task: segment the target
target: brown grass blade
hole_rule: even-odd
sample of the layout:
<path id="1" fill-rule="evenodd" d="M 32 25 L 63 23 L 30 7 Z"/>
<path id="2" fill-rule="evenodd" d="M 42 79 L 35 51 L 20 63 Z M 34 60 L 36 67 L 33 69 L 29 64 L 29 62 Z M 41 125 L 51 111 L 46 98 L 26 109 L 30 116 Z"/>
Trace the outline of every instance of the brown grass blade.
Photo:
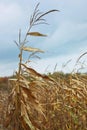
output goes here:
<path id="1" fill-rule="evenodd" d="M 35 128 L 32 124 L 32 123 L 29 118 L 29 116 L 27 112 L 26 106 L 21 100 L 21 114 L 23 121 L 22 119 L 23 124 L 25 124 L 29 125 L 28 126 L 31 130 L 35 130 Z M 25 125 L 24 126 L 25 129 Z"/>
<path id="2" fill-rule="evenodd" d="M 39 33 L 40 32 L 28 32 L 27 35 L 33 36 L 37 36 L 46 37 L 47 35 Z"/>
<path id="3" fill-rule="evenodd" d="M 43 53 L 45 52 L 37 48 L 27 47 L 26 47 L 21 48 L 25 51 L 34 52 L 38 52 Z"/>
<path id="4" fill-rule="evenodd" d="M 59 10 L 54 10 L 56 9 L 48 11 L 45 13 L 44 13 L 38 17 L 37 21 L 44 16 L 52 12 L 58 11 L 59 13 Z"/>
<path id="5" fill-rule="evenodd" d="M 26 68 L 28 72 L 32 74 L 34 76 L 39 77 L 45 80 L 53 81 L 54 83 L 54 80 L 46 75 L 43 75 L 39 73 L 35 70 L 26 66 L 25 64 L 21 64 L 22 66 Z"/>

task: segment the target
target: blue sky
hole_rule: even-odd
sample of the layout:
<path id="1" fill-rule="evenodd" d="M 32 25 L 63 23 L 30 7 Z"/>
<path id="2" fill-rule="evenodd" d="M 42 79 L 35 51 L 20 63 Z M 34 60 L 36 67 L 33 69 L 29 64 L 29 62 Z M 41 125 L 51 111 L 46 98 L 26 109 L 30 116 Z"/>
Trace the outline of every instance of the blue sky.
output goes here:
<path id="1" fill-rule="evenodd" d="M 23 38 L 26 32 L 27 28 L 29 24 L 29 19 L 37 3 L 40 2 L 40 4 L 39 9 L 43 12 L 47 11 L 51 9 L 57 9 L 61 11 L 57 13 L 56 12 L 49 15 L 45 17 L 49 25 L 41 25 L 36 27 L 31 30 L 34 31 L 40 31 L 40 32 L 48 35 L 48 37 L 44 38 L 33 38 L 28 39 L 30 42 L 30 46 L 37 47 L 44 50 L 45 52 L 46 53 L 40 55 L 41 59 L 40 60 L 36 59 L 33 59 L 30 65 L 31 66 L 33 67 L 38 71 L 42 73 L 51 71 L 50 72 L 54 71 L 55 65 L 57 64 L 56 72 L 58 69 L 58 71 L 71 72 L 78 57 L 83 53 L 87 51 L 87 0 L 57 0 L 53 1 L 47 0 L 49 1 L 43 0 L 40 1 L 36 0 L 0 0 L 0 76 L 10 75 L 14 74 L 13 73 L 17 68 L 18 63 L 18 59 L 19 49 L 18 51 L 16 44 L 15 46 L 14 40 L 18 41 L 18 32 L 20 28 L 22 31 L 22 38 Z M 69 59 L 72 59 L 70 63 L 64 68 L 63 66 Z M 84 60 L 86 61 L 86 56 L 84 56 Z"/>

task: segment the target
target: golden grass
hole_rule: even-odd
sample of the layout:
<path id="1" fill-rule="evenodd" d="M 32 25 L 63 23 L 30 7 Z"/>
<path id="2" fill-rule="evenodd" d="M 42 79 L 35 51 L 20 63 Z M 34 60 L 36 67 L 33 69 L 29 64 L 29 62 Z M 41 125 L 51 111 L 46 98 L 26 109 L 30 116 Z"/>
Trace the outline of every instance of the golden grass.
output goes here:
<path id="1" fill-rule="evenodd" d="M 26 51 L 31 52 L 29 58 L 38 52 L 43 52 L 43 51 L 37 48 L 33 48 L 29 46 L 24 46 L 27 42 L 27 37 L 32 36 L 45 36 L 47 35 L 37 32 L 30 32 L 32 27 L 39 24 L 47 24 L 45 19 L 43 19 L 43 16 L 55 11 L 60 11 L 58 10 L 51 10 L 45 13 L 43 13 L 39 12 L 38 8 L 39 4 L 37 4 L 33 14 L 30 19 L 30 24 L 28 29 L 25 35 L 25 37 L 23 41 L 21 41 L 21 29 L 19 32 L 19 40 L 17 43 L 15 40 L 15 42 L 19 49 L 19 63 L 18 70 L 14 79 L 9 79 L 9 85 L 13 86 L 12 87 L 12 90 L 8 98 L 8 105 L 5 122 L 4 126 L 7 127 L 12 124 L 14 130 L 87 130 L 87 75 L 70 74 L 68 75 L 61 74 L 55 73 L 51 75 L 42 75 L 32 68 L 30 68 L 28 63 L 30 62 L 30 58 L 26 61 L 23 60 L 23 52 Z"/>

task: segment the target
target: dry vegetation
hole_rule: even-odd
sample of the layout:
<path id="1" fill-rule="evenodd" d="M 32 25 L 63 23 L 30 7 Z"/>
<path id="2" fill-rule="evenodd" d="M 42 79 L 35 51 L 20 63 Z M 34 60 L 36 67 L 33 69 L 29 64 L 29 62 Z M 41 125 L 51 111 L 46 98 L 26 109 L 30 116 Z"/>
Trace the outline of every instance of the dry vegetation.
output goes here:
<path id="1" fill-rule="evenodd" d="M 30 85 L 30 89 L 34 95 L 36 97 L 33 97 L 33 95 L 31 99 L 31 94 L 30 92 L 26 92 L 29 94 L 26 98 L 30 98 L 29 111 L 29 116 L 34 125 L 38 127 L 41 130 L 87 130 L 87 75 L 85 74 L 70 74 L 66 75 L 56 72 L 54 74 L 50 74 L 49 77 L 51 77 L 56 80 L 56 83 L 53 83 L 53 81 L 50 81 L 50 85 L 48 86 L 44 85 L 44 81 L 42 82 L 34 79 L 32 82 L 29 78 Z M 45 116 L 46 117 L 42 116 L 40 112 L 38 112 L 37 104 L 41 106 L 43 108 L 43 112 Z M 12 126 L 11 125 L 8 129 L 10 130 L 13 127 L 13 124 L 11 124 Z M 35 98 L 40 102 L 38 103 L 35 99 L 35 103 L 33 99 Z M 27 91 L 25 90 L 27 89 L 23 90 L 21 91 Z M 13 122 L 14 124 L 14 120 L 13 118 Z M 28 100 L 25 101 L 28 102 Z M 26 96 L 25 94 L 24 96 Z M 23 96 L 22 98 L 24 98 Z M 33 104 L 32 102 L 33 100 Z M 11 104 L 13 104 L 12 102 Z M 4 93 L 3 94 L 4 96 Z M 24 110 L 23 111 L 24 113 Z"/>
<path id="2" fill-rule="evenodd" d="M 37 48 L 33 48 L 29 46 L 24 46 L 27 42 L 27 37 L 30 36 L 47 36 L 38 32 L 32 32 L 30 31 L 33 26 L 40 24 L 46 24 L 46 20 L 42 18 L 47 14 L 59 10 L 52 10 L 42 14 L 38 9 L 39 4 L 38 4 L 35 9 L 33 14 L 31 17 L 30 21 L 30 25 L 23 41 L 21 41 L 21 31 L 19 31 L 19 42 L 14 41 L 18 47 L 20 52 L 19 57 L 19 62 L 18 73 L 17 71 L 15 77 L 11 78 L 9 78 L 8 83 L 9 95 L 7 101 L 7 95 L 3 98 L 1 95 L 0 104 L 0 116 L 2 116 L 3 108 L 4 110 L 3 119 L 2 121 L 2 117 L 0 118 L 3 123 L 4 127 L 0 123 L 0 130 L 31 130 L 87 130 L 87 75 L 85 74 L 66 74 L 56 72 L 52 74 L 44 75 L 41 74 L 36 71 L 32 68 L 30 68 L 28 63 L 30 62 L 30 59 L 26 60 L 28 61 L 23 62 L 23 52 L 27 50 L 30 54 L 29 58 L 38 53 L 39 52 L 43 52 L 43 51 Z M 6 111 L 5 106 L 1 107 L 6 101 L 8 105 L 9 106 L 6 105 L 7 110 Z M 0 86 L 1 87 L 0 92 L 2 93 L 4 90 L 4 86 Z M 5 90 L 6 92 L 6 88 L 5 86 Z"/>
<path id="3" fill-rule="evenodd" d="M 54 118 L 55 123 L 52 124 L 55 125 L 54 129 L 56 130 L 57 127 L 57 130 L 86 130 L 87 128 L 87 98 L 87 75 L 71 74 L 64 76 L 60 77 L 60 74 L 59 77 L 57 73 L 53 74 L 54 78 L 56 76 L 57 81 L 59 84 L 55 90 L 55 94 L 54 96 L 55 98 L 53 98 L 55 103 L 56 103 L 53 108 Z M 57 91 L 57 95 L 56 93 Z M 56 102 L 55 100 L 56 99 Z"/>

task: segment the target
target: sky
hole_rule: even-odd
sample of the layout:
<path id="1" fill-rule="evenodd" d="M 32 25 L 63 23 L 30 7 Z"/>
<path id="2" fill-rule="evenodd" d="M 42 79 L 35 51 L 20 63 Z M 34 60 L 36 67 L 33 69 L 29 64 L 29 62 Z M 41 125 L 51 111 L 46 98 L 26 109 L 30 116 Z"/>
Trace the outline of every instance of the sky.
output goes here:
<path id="1" fill-rule="evenodd" d="M 47 73 L 56 71 L 71 72 L 77 67 L 77 68 L 82 66 L 86 67 L 87 56 L 85 54 L 83 57 L 80 62 L 77 66 L 75 66 L 77 60 L 83 53 L 87 52 L 87 0 L 56 0 L 52 1 L 48 0 L 49 1 L 43 0 L 0 0 L 0 76 L 6 76 L 13 75 L 13 74 L 17 69 L 19 61 L 18 54 L 19 56 L 19 50 L 13 40 L 18 41 L 18 37 L 19 29 L 21 29 L 22 37 L 21 41 L 22 40 L 24 39 L 26 33 L 29 26 L 29 22 L 31 14 L 33 13 L 34 9 L 38 2 L 40 2 L 39 8 L 41 12 L 45 12 L 49 10 L 54 9 L 60 10 L 60 12 L 56 12 L 49 14 L 48 15 L 44 17 L 50 25 L 39 25 L 33 28 L 32 27 L 32 31 L 38 31 L 41 33 L 46 34 L 49 36 L 47 37 L 30 37 L 28 38 L 29 44 L 27 45 L 37 48 L 39 48 L 45 51 L 45 53 L 37 55 L 40 56 L 40 59 L 34 59 L 36 58 L 31 59 L 30 67 L 32 67 L 36 70 L 41 73 Z M 24 58 L 26 58 L 29 54 L 24 53 Z M 85 72 L 87 71 L 87 68 L 84 68 Z M 84 66 L 83 64 L 84 61 Z"/>

